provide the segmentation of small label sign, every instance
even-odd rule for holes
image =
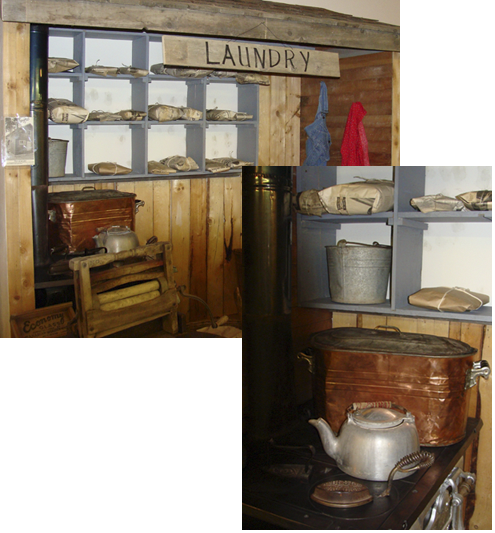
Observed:
[[[288,46],[265,45],[242,42],[215,40],[208,40],[196,38],[186,38],[171,36],[162,36],[163,50],[163,63],[168,66],[188,68],[193,67],[216,70],[248,71],[261,72],[266,74],[307,75],[323,77],[340,77],[339,58],[337,53],[296,48]]]

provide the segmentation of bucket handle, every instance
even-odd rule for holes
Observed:
[[[351,245],[355,245],[371,247],[378,248],[376,247],[389,248],[391,247],[388,245],[384,245],[377,243],[379,242],[374,241],[373,244],[360,243],[358,242],[347,241],[344,239],[342,239],[338,241],[337,246],[340,247],[344,247],[349,244]]]

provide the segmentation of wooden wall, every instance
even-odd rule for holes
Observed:
[[[271,82],[269,86],[260,86],[260,109],[258,165],[300,166],[300,125],[301,103],[301,78],[295,77],[271,76]]]
[[[241,205],[241,177],[230,177],[108,183],[92,183],[97,189],[108,188],[137,194],[137,199],[145,201],[136,216],[136,232],[142,246],[152,235],[161,240],[171,242],[173,247],[173,263],[177,270],[175,277],[177,284],[186,286],[186,292],[200,297],[207,302],[215,316],[232,315],[238,313],[233,296],[238,283],[232,250],[241,247],[242,210]],[[203,305],[188,298],[183,298],[178,310],[191,322],[206,318],[207,314]],[[59,185],[50,187],[50,192],[80,190],[84,185]]]
[[[146,202],[136,217],[136,231],[142,245],[153,234],[159,239],[172,242],[177,284],[186,286],[188,292],[207,301],[215,316],[230,315],[237,313],[234,297],[237,279],[233,250],[242,247],[242,234],[241,177],[231,177],[125,182],[87,185],[136,193],[138,198]],[[30,167],[0,168],[0,279],[0,337],[10,337],[9,315],[35,309],[34,274],[31,217]],[[259,165],[299,165],[299,151],[300,78],[272,76],[270,86],[260,86]],[[3,116],[29,115],[29,24],[2,23],[2,64]],[[207,316],[204,306],[189,299],[183,299],[179,309],[189,321],[204,320]],[[59,185],[50,187],[50,191],[82,189],[83,185]]]
[[[362,103],[367,113],[363,121],[368,143],[370,165],[380,166],[398,164],[398,137],[399,133],[398,114],[399,81],[398,76],[399,54],[384,52],[340,59],[341,78],[335,79],[303,78],[301,86],[301,162],[305,161],[307,135],[303,129],[313,122],[317,111],[320,89],[320,81],[324,81],[327,87],[329,110],[326,120],[331,137],[330,158],[329,165],[341,166],[340,149],[351,104],[358,101]],[[394,160],[392,160],[392,148],[394,140]],[[393,111],[395,112],[393,128]],[[395,99],[396,105],[392,106]]]
[[[10,315],[34,309],[34,277],[31,211],[31,188],[30,167],[0,167],[0,337],[10,337]],[[5,23],[0,22],[2,49],[0,57],[1,67],[2,117],[15,116],[28,116],[30,112],[29,77],[29,24]]]

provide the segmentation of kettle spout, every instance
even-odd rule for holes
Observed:
[[[317,419],[312,419],[307,421],[316,428],[320,436],[325,452],[332,458],[336,459],[338,439],[332,430],[329,424],[322,417]]]

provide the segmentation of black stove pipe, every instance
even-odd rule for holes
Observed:
[[[243,300],[243,370],[245,374],[247,391],[247,426],[244,437],[245,444],[260,445],[290,432],[297,423],[291,324],[291,211],[292,167],[243,167],[242,181],[243,237],[243,265],[244,269]]]
[[[30,34],[30,91],[31,113],[34,125],[34,159],[35,163],[31,168],[32,223],[33,229],[34,264],[35,268],[47,266],[50,261],[48,239],[48,110],[47,106],[48,96],[48,27],[43,25],[31,25]]]

